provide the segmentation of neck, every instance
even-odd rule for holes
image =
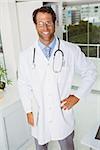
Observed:
[[[49,41],[45,41],[40,38],[39,37],[40,42],[44,44],[45,46],[49,46],[49,44],[53,41],[54,37],[52,37]]]

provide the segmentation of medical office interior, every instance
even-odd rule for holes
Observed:
[[[33,10],[41,6],[46,5],[51,6],[55,11],[57,15],[57,19],[56,26],[57,26],[56,31],[57,36],[64,40],[72,42],[77,44],[89,59],[94,62],[97,68],[97,78],[95,83],[92,88],[92,91],[85,97],[74,107],[75,125],[75,136],[74,140],[75,146],[75,150],[100,150],[100,140],[96,139],[95,138],[98,128],[100,124],[100,0],[39,0],[1,0],[0,3],[0,65],[7,69],[7,76],[12,82],[11,86],[7,84],[2,94],[0,90],[0,150],[35,150],[34,139],[31,137],[30,128],[27,122],[25,114],[19,98],[17,87],[18,67],[18,63],[19,55],[20,51],[27,48],[34,43],[37,36],[36,30],[34,25],[32,21],[32,14]],[[80,83],[80,77],[75,74],[72,87],[72,91],[77,90]],[[50,142],[49,146],[49,150],[60,150],[59,146],[57,142]]]

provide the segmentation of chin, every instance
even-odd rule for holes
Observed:
[[[53,36],[49,36],[47,37],[43,37],[43,39],[47,41],[51,41],[53,38]]]

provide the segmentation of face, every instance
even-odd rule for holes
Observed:
[[[39,12],[36,17],[37,24],[36,25],[36,29],[38,33],[40,41],[46,45],[47,45],[52,41],[54,37],[55,27],[54,23],[53,23],[51,14],[47,13],[45,13]]]

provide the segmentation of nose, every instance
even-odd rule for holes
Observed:
[[[44,22],[43,27],[44,29],[48,29],[48,25],[45,23]]]

